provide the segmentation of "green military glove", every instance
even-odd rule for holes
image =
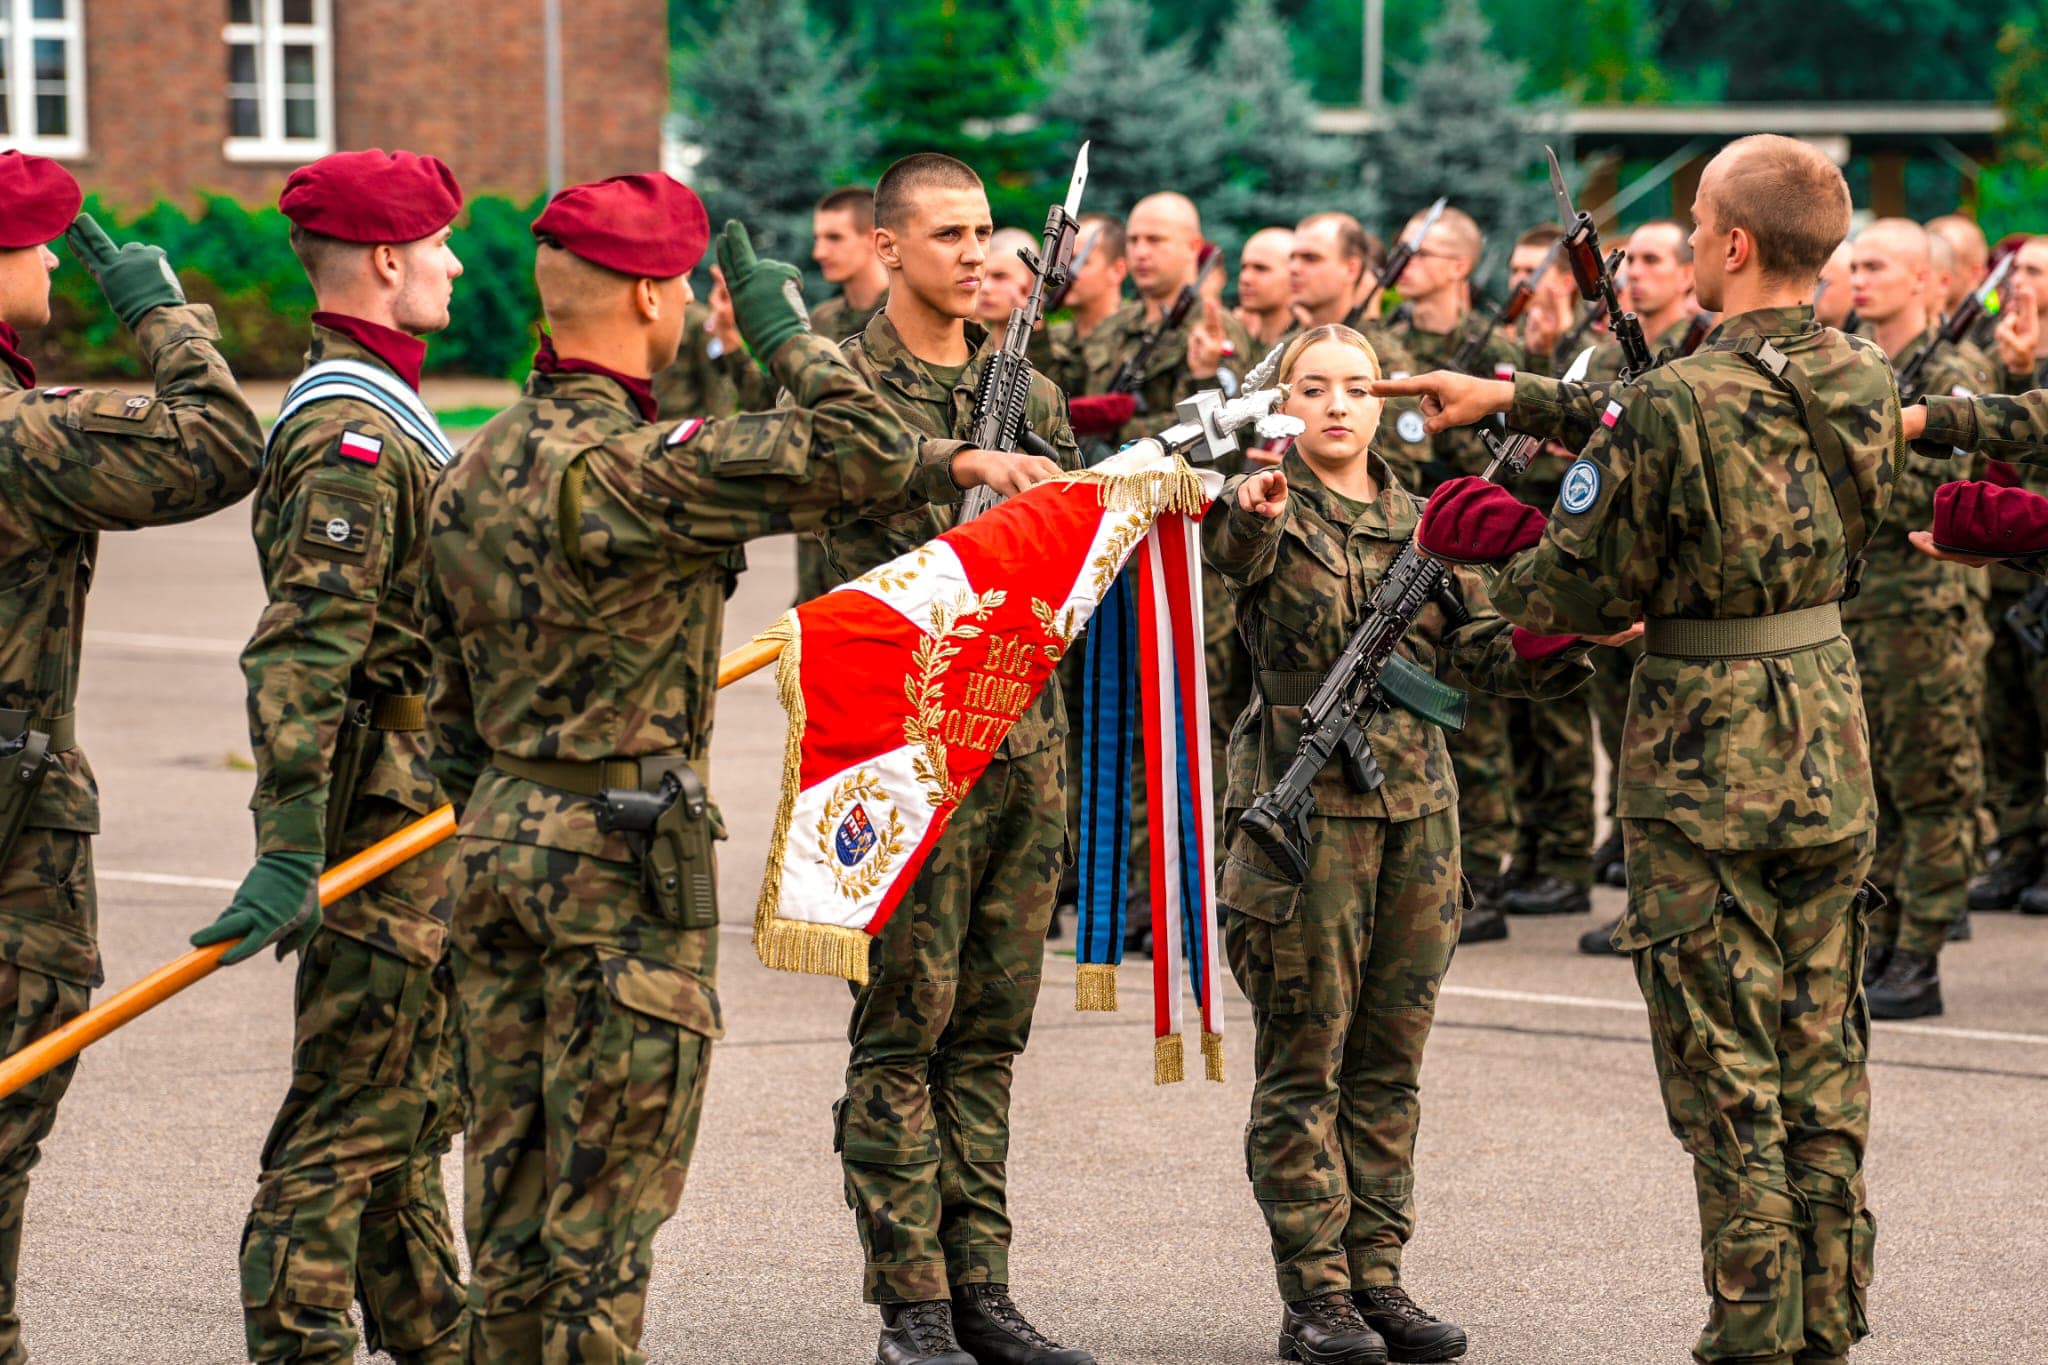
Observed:
[[[321,923],[318,882],[323,860],[319,855],[300,852],[270,852],[260,854],[226,909],[215,922],[190,936],[192,945],[203,946],[239,937],[242,941],[223,956],[222,965],[233,964],[251,956],[267,945],[275,942],[279,959],[304,946]]]
[[[803,301],[798,270],[784,261],[757,258],[744,225],[735,220],[727,221],[716,243],[717,259],[731,299],[734,318],[748,349],[764,367],[784,342],[810,328],[809,316]]]
[[[80,214],[66,233],[66,239],[76,257],[94,279],[121,321],[132,328],[150,311],[161,306],[183,304],[187,300],[162,248],[137,242],[119,248],[89,214]]]

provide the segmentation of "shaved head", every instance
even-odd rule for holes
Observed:
[[[535,280],[543,311],[552,327],[572,327],[603,319],[621,307],[635,280],[589,261],[565,249],[542,244],[536,251]]]
[[[1759,134],[1735,140],[1715,156],[1702,173],[1697,200],[1711,212],[1717,232],[1744,231],[1754,243],[1758,267],[1764,277],[1780,282],[1805,284],[1814,280],[1849,230],[1852,207],[1848,186],[1838,166],[1822,152],[1804,142],[1773,134]]]
[[[1184,285],[1192,282],[1203,236],[1199,214],[1191,200],[1179,193],[1165,192],[1146,196],[1133,207],[1126,223],[1126,252],[1131,278],[1141,293],[1156,306],[1172,296]]]
[[[1483,251],[1483,235],[1475,220],[1456,206],[1446,206],[1430,230],[1429,240],[1424,243],[1425,249],[1450,250],[1476,268]],[[1406,224],[1401,235],[1404,241],[1421,224],[1427,213],[1416,213]]]
[[[1855,238],[1855,247],[1883,250],[1911,268],[1925,268],[1931,263],[1929,241],[1927,231],[1913,220],[1902,218],[1885,218],[1873,221]]]
[[[1981,275],[1988,265],[1990,253],[1988,242],[1981,228],[1973,220],[1958,214],[1941,215],[1928,222],[1925,227],[1931,235],[1946,243],[1953,252],[1956,266],[1967,273]]]
[[[1203,232],[1199,211],[1189,198],[1176,192],[1158,192],[1140,199],[1130,211],[1128,222],[1133,227],[1141,221],[1178,230],[1199,241]]]

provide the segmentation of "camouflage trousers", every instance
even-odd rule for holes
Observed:
[[[1448,681],[1466,690],[1469,699],[1465,729],[1445,734],[1459,795],[1458,816],[1461,856],[1465,874],[1474,881],[1499,879],[1506,861],[1516,852],[1515,759],[1509,729],[1509,700],[1471,686],[1453,674]]]
[[[1668,1123],[1693,1161],[1710,1316],[1694,1350],[1695,1361],[1814,1365],[1839,1359],[1867,1333],[1865,1299],[1871,1280],[1875,1222],[1866,1206],[1862,1169],[1869,1127],[1868,1018],[1861,979],[1866,933],[1855,902],[1871,862],[1870,834],[1805,849],[1713,852],[1699,848],[1666,821],[1625,820],[1629,907],[1613,941],[1631,954],[1648,1010],[1653,1048]]]
[[[680,1203],[695,1141],[713,1039],[721,1034],[715,989],[717,929],[687,930],[658,914],[644,895],[639,867],[559,849],[464,836],[453,874],[452,958],[460,1005],[469,1106],[465,1143],[465,1228],[472,1266],[466,1360],[472,1365],[638,1364],[655,1234]]]
[[[1011,1226],[1005,1200],[1013,1063],[1028,1041],[1056,888],[1068,857],[1061,815],[1064,750],[1056,745],[1025,756],[996,758],[960,806],[914,886],[870,948],[870,981],[855,991],[845,1095],[834,1108],[835,1142],[865,1259],[864,1298],[872,1304],[939,1300],[964,1283],[1008,1283]]]
[[[1976,816],[1983,789],[1983,766],[1977,726],[1982,688],[1983,629],[1976,607],[1968,606],[1916,615],[1851,621],[1847,627],[1863,684],[1880,817],[1871,878],[1890,903],[1871,918],[1872,942],[1928,954],[1939,953],[1949,925],[1964,912],[1968,879],[1974,870],[1979,839]]]
[[[1314,862],[1300,888],[1284,880],[1242,834],[1233,839],[1219,886],[1225,948],[1233,974],[1254,1008],[1255,1077],[1245,1142],[1247,1173],[1270,1233],[1280,1296],[1291,1301],[1335,1290],[1399,1283],[1402,1252],[1414,1229],[1414,1152],[1420,1116],[1419,1075],[1439,988],[1454,951],[1462,915],[1456,812],[1442,811],[1410,822],[1312,816]]]
[[[247,1345],[251,1361],[344,1362],[354,1360],[357,1338],[348,1307],[359,1302],[369,1347],[402,1362],[460,1362],[465,1295],[441,1175],[441,1161],[463,1123],[452,983],[444,950],[450,851],[444,845],[413,858],[325,912],[324,924],[298,960],[292,1082],[263,1149],[258,1187],[241,1241],[241,1286]],[[418,817],[395,803],[364,800],[337,848],[337,857],[361,850]]]
[[[1514,776],[1514,806],[1517,822],[1514,866],[1525,874],[1550,873],[1582,888],[1591,884],[1590,854],[1595,840],[1594,774],[1592,714],[1586,697],[1578,694],[1546,701],[1517,698],[1499,699],[1506,718]]]
[[[1985,801],[1995,824],[1998,839],[2041,847],[2048,842],[2048,699],[2048,658],[2028,651],[2005,620],[2006,612],[2022,599],[2023,592],[1995,592],[1988,605],[1987,616],[1992,635],[1982,674],[1985,684],[1979,727],[1986,768]]]
[[[796,536],[797,581],[795,601],[800,604],[821,596],[833,586],[834,578],[825,548],[821,540],[814,534],[806,532]]]
[[[1642,651],[1639,642],[1624,647],[1594,649],[1589,656],[1594,672],[1583,692],[1592,710],[1594,728],[1609,765],[1603,811],[1609,819],[1617,819],[1618,780],[1624,719],[1627,713],[1634,666]]]
[[[0,873],[0,1010],[12,1025],[1,1041],[9,1055],[84,1013],[100,974],[96,943],[97,907],[88,834],[31,828],[22,831]],[[28,1359],[16,1307],[18,1266],[30,1171],[36,1165],[76,1066],[74,1058],[0,1100],[0,1364],[15,1365]]]

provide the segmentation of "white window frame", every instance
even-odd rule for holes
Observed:
[[[0,137],[0,149],[12,149],[51,157],[74,158],[86,154],[85,43],[83,12],[85,0],[67,0],[63,19],[33,18],[33,0],[0,0],[0,44],[6,48],[9,83],[8,135]],[[66,45],[66,98],[69,133],[62,136],[45,136],[35,131],[37,88],[34,71],[34,44],[38,40],[60,40]]]
[[[310,24],[285,24],[282,15],[283,0],[251,0],[254,23],[227,23],[223,29],[224,46],[248,45],[256,48],[261,134],[256,137],[237,137],[230,131],[222,146],[227,161],[304,163],[334,150],[334,120],[331,0],[312,0],[313,20]],[[285,136],[284,47],[310,45],[314,51],[316,136],[297,138]],[[222,85],[222,110],[226,116],[226,82]]]

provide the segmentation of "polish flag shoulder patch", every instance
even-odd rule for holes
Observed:
[[[43,389],[43,395],[54,398],[65,397],[80,391],[79,386],[56,386]]]
[[[1515,378],[1516,370],[1512,364],[1504,362],[1497,362],[1494,367],[1494,376],[1496,380],[1511,381]]]
[[[1601,419],[1602,425],[1608,428],[1615,427],[1624,409],[1624,404],[1618,400],[1612,400],[1605,410]]]
[[[672,447],[680,446],[691,440],[705,426],[705,418],[689,418],[678,423],[665,440],[665,445]]]
[[[1951,396],[1960,399],[1969,399],[1975,396],[1973,391],[1959,384],[1952,387]]]
[[[352,430],[343,433],[338,442],[337,452],[340,456],[374,466],[379,463],[383,441],[379,438]]]

